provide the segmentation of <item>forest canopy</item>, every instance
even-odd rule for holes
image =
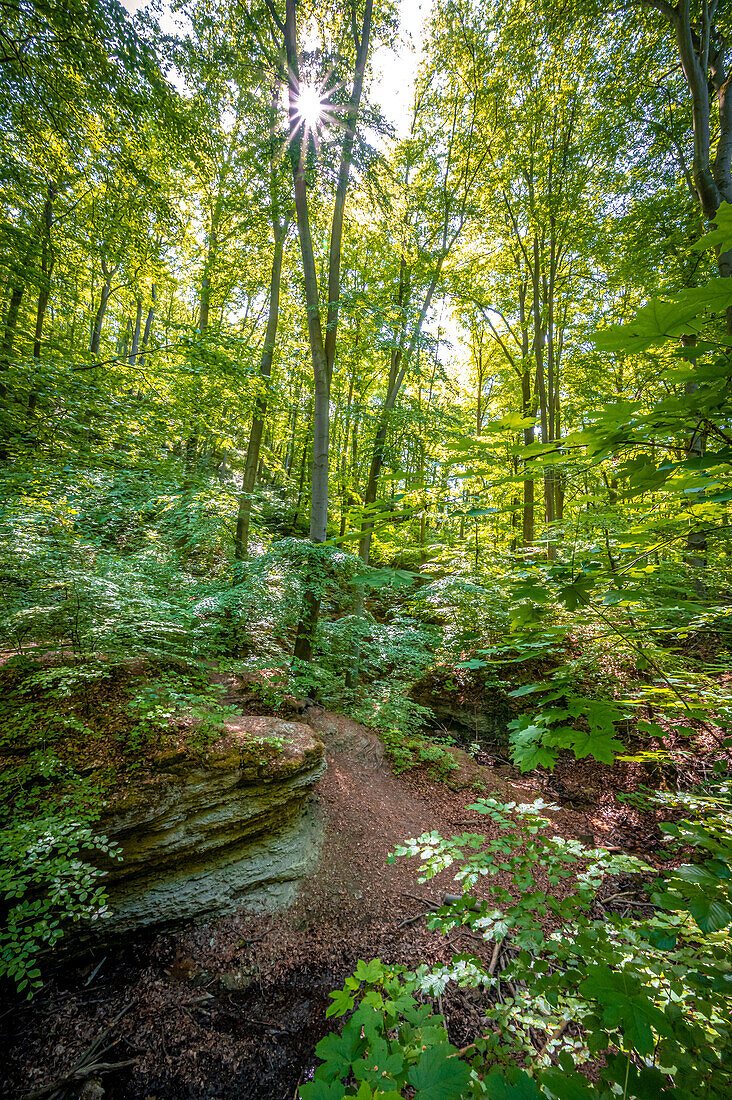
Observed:
[[[449,974],[364,960],[327,1010],[346,1024],[318,1045],[320,1067],[298,1093],[305,1100],[490,1097],[726,1097],[731,1073],[730,645],[732,630],[732,14],[715,0],[567,0],[435,0],[426,12],[388,0],[186,0],[168,5],[96,0],[21,0],[3,5],[0,33],[0,484],[2,786],[0,975],[24,997],[40,987],[47,954],[74,927],[102,913],[107,899],[90,853],[118,854],[96,825],[110,792],[130,781],[184,711],[211,737],[229,714],[208,673],[245,676],[270,714],[295,696],[346,714],[378,732],[395,772],[430,767],[436,782],[454,766],[422,687],[505,699],[505,759],[515,770],[549,782],[559,762],[637,762],[638,788],[668,860],[553,842],[541,799],[530,807],[470,796],[505,839],[486,853],[479,834],[406,838],[397,855],[418,857],[426,879],[455,864],[467,899],[480,878],[509,869],[515,890],[490,886],[493,909],[442,907],[432,919],[447,932],[462,922],[490,943],[510,942],[512,997],[494,1000],[490,1027],[464,1050],[451,1044],[445,1019],[425,1007],[449,985],[484,989],[497,980],[485,960],[460,955]],[[96,726],[95,694],[134,658],[162,677],[158,696],[143,687],[130,701],[123,733]],[[560,877],[576,863],[577,891],[557,905],[555,938],[536,937],[537,871]],[[596,885],[611,874],[647,883],[648,897],[632,913],[596,919]]]

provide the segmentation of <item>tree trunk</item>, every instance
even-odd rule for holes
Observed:
[[[156,287],[153,282],[151,289],[151,304],[148,311],[140,350],[139,361],[141,366],[144,366],[146,352],[148,347],[155,315],[156,291]]]
[[[35,324],[33,351],[33,357],[35,361],[40,361],[42,335],[50,292],[52,275],[55,262],[55,254],[52,243],[51,234],[53,219],[53,205],[57,193],[55,187],[52,183],[49,187],[43,213],[43,231],[41,261],[41,278]]]
[[[102,269],[105,279],[101,289],[99,305],[94,319],[90,344],[90,351],[92,355],[98,355],[100,349],[101,333],[104,319],[106,314],[108,302],[111,291],[111,285],[114,269],[108,269],[103,259],[102,264]]]
[[[9,458],[12,429],[7,406],[8,393],[9,389],[3,377],[10,369],[12,359],[15,336],[21,304],[25,288],[25,276],[26,260],[17,272],[17,279],[13,282],[5,318],[3,338],[0,348],[0,399],[6,406],[3,411],[2,424],[0,431],[0,462],[6,462]]]
[[[296,17],[296,0],[287,0],[284,33],[288,75],[290,139],[290,156],[293,175],[296,214],[301,250],[307,312],[308,331],[314,380],[313,448],[310,537],[314,544],[324,543],[327,537],[329,449],[330,387],[336,352],[340,291],[340,272],[343,223],[357,121],[369,48],[372,8],[372,0],[366,0],[361,35],[354,33],[357,57],[352,91],[348,102],[330,235],[326,334],[324,339],[321,321],[320,298],[311,232],[305,172],[307,148],[310,137],[299,116],[299,74]],[[312,570],[307,578],[302,619],[298,628],[294,653],[297,659],[311,660],[321,598],[316,593],[316,579]]]
[[[133,332],[132,341],[128,361],[130,365],[135,366],[137,361],[140,340],[143,306],[142,297],[138,296],[136,303],[136,317]]]
[[[266,387],[271,375],[278,323],[281,276],[285,238],[290,225],[288,220],[282,225],[275,221],[275,241],[271,273],[268,320],[260,365],[260,378],[264,380],[265,390],[257,395],[242,480],[235,537],[235,561],[241,561],[247,556],[252,500],[267,409]]]

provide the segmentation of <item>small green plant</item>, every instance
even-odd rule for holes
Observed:
[[[0,893],[4,899],[5,917],[0,933],[0,976],[13,980],[19,992],[26,991],[29,999],[42,983],[40,965],[44,954],[55,946],[64,934],[69,923],[102,918],[106,911],[106,896],[100,880],[105,873],[88,863],[88,855],[95,850],[113,858],[121,858],[119,846],[93,831],[90,818],[72,818],[49,812],[35,820],[7,826],[0,831]]]
[[[322,1061],[313,1081],[300,1088],[302,1100],[357,1096],[360,1100],[438,1097],[443,1100],[487,1097],[491,1100],[650,1100],[722,1099],[732,1087],[732,972],[729,929],[732,924],[732,814],[727,791],[721,790],[716,800],[707,802],[704,818],[665,827],[669,837],[704,854],[702,863],[684,865],[651,886],[655,911],[641,919],[592,913],[598,889],[607,875],[651,875],[652,870],[639,861],[550,835],[543,802],[518,806],[484,798],[469,809],[488,815],[499,830],[494,840],[474,832],[446,838],[432,832],[400,846],[392,856],[420,857],[422,882],[453,866],[464,893],[460,902],[438,909],[430,924],[443,932],[465,923],[492,945],[491,957],[509,944],[508,967],[500,974],[479,956],[455,955],[450,966],[433,969],[423,965],[414,970],[363,962],[341,990],[333,993],[329,1016],[351,1016],[340,1036],[330,1035],[315,1048]],[[431,1006],[450,984],[492,990],[482,1034],[460,1052],[449,1043],[444,1019]],[[510,874],[512,890],[492,883],[491,906],[477,905],[471,891],[481,877]],[[538,870],[555,886],[562,878],[572,881],[559,898],[535,886]],[[582,1064],[595,1063],[592,1079],[577,1071]]]
[[[236,708],[222,703],[220,698],[223,690],[220,685],[212,684],[194,669],[189,672],[170,672],[156,676],[154,682],[141,686],[128,704],[129,711],[136,720],[135,725],[125,733],[125,750],[132,756],[169,734],[177,721],[192,718],[194,723],[188,740],[194,745],[205,746],[220,736],[226,720],[237,713]]]
[[[396,775],[426,763],[433,778],[444,779],[459,766],[446,748],[453,742],[448,738],[427,735],[423,732],[429,713],[428,709],[410,699],[406,693],[404,685],[380,685],[375,685],[358,708],[352,712],[354,717],[377,730],[386,750],[387,755]]]

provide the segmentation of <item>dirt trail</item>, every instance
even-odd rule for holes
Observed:
[[[418,884],[415,862],[402,859],[389,866],[385,858],[397,843],[431,829],[450,834],[480,822],[480,831],[492,831],[467,805],[482,794],[529,801],[538,794],[529,783],[511,783],[456,750],[460,767],[446,784],[434,781],[423,770],[395,778],[384,760],[382,743],[364,727],[345,717],[311,707],[302,718],[324,737],[329,765],[315,795],[324,823],[319,869],[302,884],[295,905],[274,917],[246,913],[133,944],[115,952],[99,951],[84,963],[60,969],[33,1004],[1,1017],[3,1066],[0,1072],[0,1093],[11,1097],[69,1074],[92,1042],[110,1027],[100,1061],[135,1063],[100,1076],[95,1100],[282,1100],[293,1097],[298,1083],[312,1071],[314,1045],[331,1028],[324,1016],[330,990],[341,984],[361,956],[411,965],[447,962],[456,950],[475,950],[477,945],[430,932],[419,915],[427,908],[419,899],[437,900],[452,883],[449,871],[429,884]],[[451,1038],[467,1042],[480,1025],[480,1005],[462,992],[452,1005]],[[562,813],[561,831],[577,836],[587,827],[583,814]]]

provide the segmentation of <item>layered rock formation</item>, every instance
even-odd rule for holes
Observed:
[[[150,774],[108,806],[100,829],[122,846],[124,860],[107,868],[111,916],[103,922],[105,931],[118,933],[148,925],[170,927],[190,918],[203,919],[244,905],[269,908],[289,902],[298,880],[311,870],[317,857],[319,826],[315,809],[306,807],[307,797],[325,768],[324,745],[316,733],[306,725],[267,717],[243,717],[228,725],[225,736],[198,758],[184,751],[159,757]]]

